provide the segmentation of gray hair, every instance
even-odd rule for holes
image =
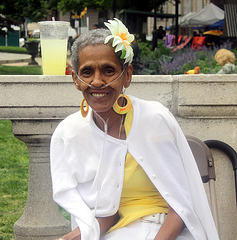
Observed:
[[[76,72],[78,71],[79,63],[79,52],[84,48],[87,46],[92,46],[102,44],[104,44],[104,41],[107,36],[111,35],[111,33],[109,30],[105,29],[94,29],[92,30],[91,30],[86,33],[81,34],[75,41],[73,44],[72,48],[72,52],[71,59],[72,69]],[[121,52],[119,51],[116,55],[118,59],[122,66],[123,68],[124,61],[125,60],[120,58]],[[112,41],[108,41],[110,42],[106,45],[110,45],[112,48]]]

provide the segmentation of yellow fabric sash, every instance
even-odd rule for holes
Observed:
[[[109,232],[113,230],[127,225],[133,221],[142,217],[153,214],[158,213],[168,213],[168,204],[163,198],[154,186],[144,171],[128,151],[126,158],[124,174],[124,180],[122,193],[120,203],[119,211],[120,219],[117,224],[110,228]],[[125,128],[127,137],[132,126],[133,114],[133,107],[127,114],[125,120]]]

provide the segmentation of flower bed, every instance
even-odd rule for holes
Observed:
[[[216,62],[214,58],[215,54],[220,48],[224,48],[230,50],[236,54],[237,54],[237,49],[231,49],[231,45],[228,41],[218,48],[216,47],[212,48],[208,48],[204,47],[199,50],[194,50],[189,47],[174,52],[170,49],[166,49],[163,42],[158,42],[158,48],[154,51],[151,50],[151,46],[147,43],[139,42],[140,54],[140,63],[141,65],[139,74],[150,75],[148,74],[157,75],[172,75],[183,74],[187,71],[193,69],[198,66],[200,67],[201,73],[208,74],[213,74],[217,73],[220,69],[221,65]],[[236,65],[237,67],[237,60]]]

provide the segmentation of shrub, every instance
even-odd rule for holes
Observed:
[[[160,59],[169,59],[170,49],[165,48],[163,41],[158,43],[158,48],[154,51],[152,51],[152,47],[151,43],[138,41],[138,43],[140,50],[140,60],[142,71],[141,69],[140,74],[150,75],[154,75],[158,73],[161,66],[160,63]]]
[[[222,45],[218,49],[217,47],[209,48],[205,47],[199,50],[194,50],[189,47],[173,52],[165,47],[163,42],[159,42],[156,50],[152,51],[151,44],[147,43],[138,42],[140,50],[140,60],[143,67],[140,74],[170,75],[183,74],[187,71],[193,69],[197,66],[199,66],[202,73],[209,74],[213,74],[218,72],[221,67],[214,59],[215,54],[220,48],[224,48],[233,51],[237,57],[237,50],[231,50],[231,43],[227,41]]]
[[[0,46],[0,52],[16,53],[22,54],[26,54],[27,52],[26,48],[22,47],[5,46],[4,46]]]

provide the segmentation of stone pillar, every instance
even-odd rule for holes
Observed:
[[[51,133],[54,128],[53,126],[56,125],[57,121],[12,121],[13,125],[13,132],[16,138],[22,141],[27,145],[29,152],[29,180],[27,201],[24,212],[20,219],[16,222],[14,226],[15,240],[48,240],[55,239],[70,231],[70,222],[64,218],[52,198],[52,189],[50,171],[50,167],[49,152]]]

